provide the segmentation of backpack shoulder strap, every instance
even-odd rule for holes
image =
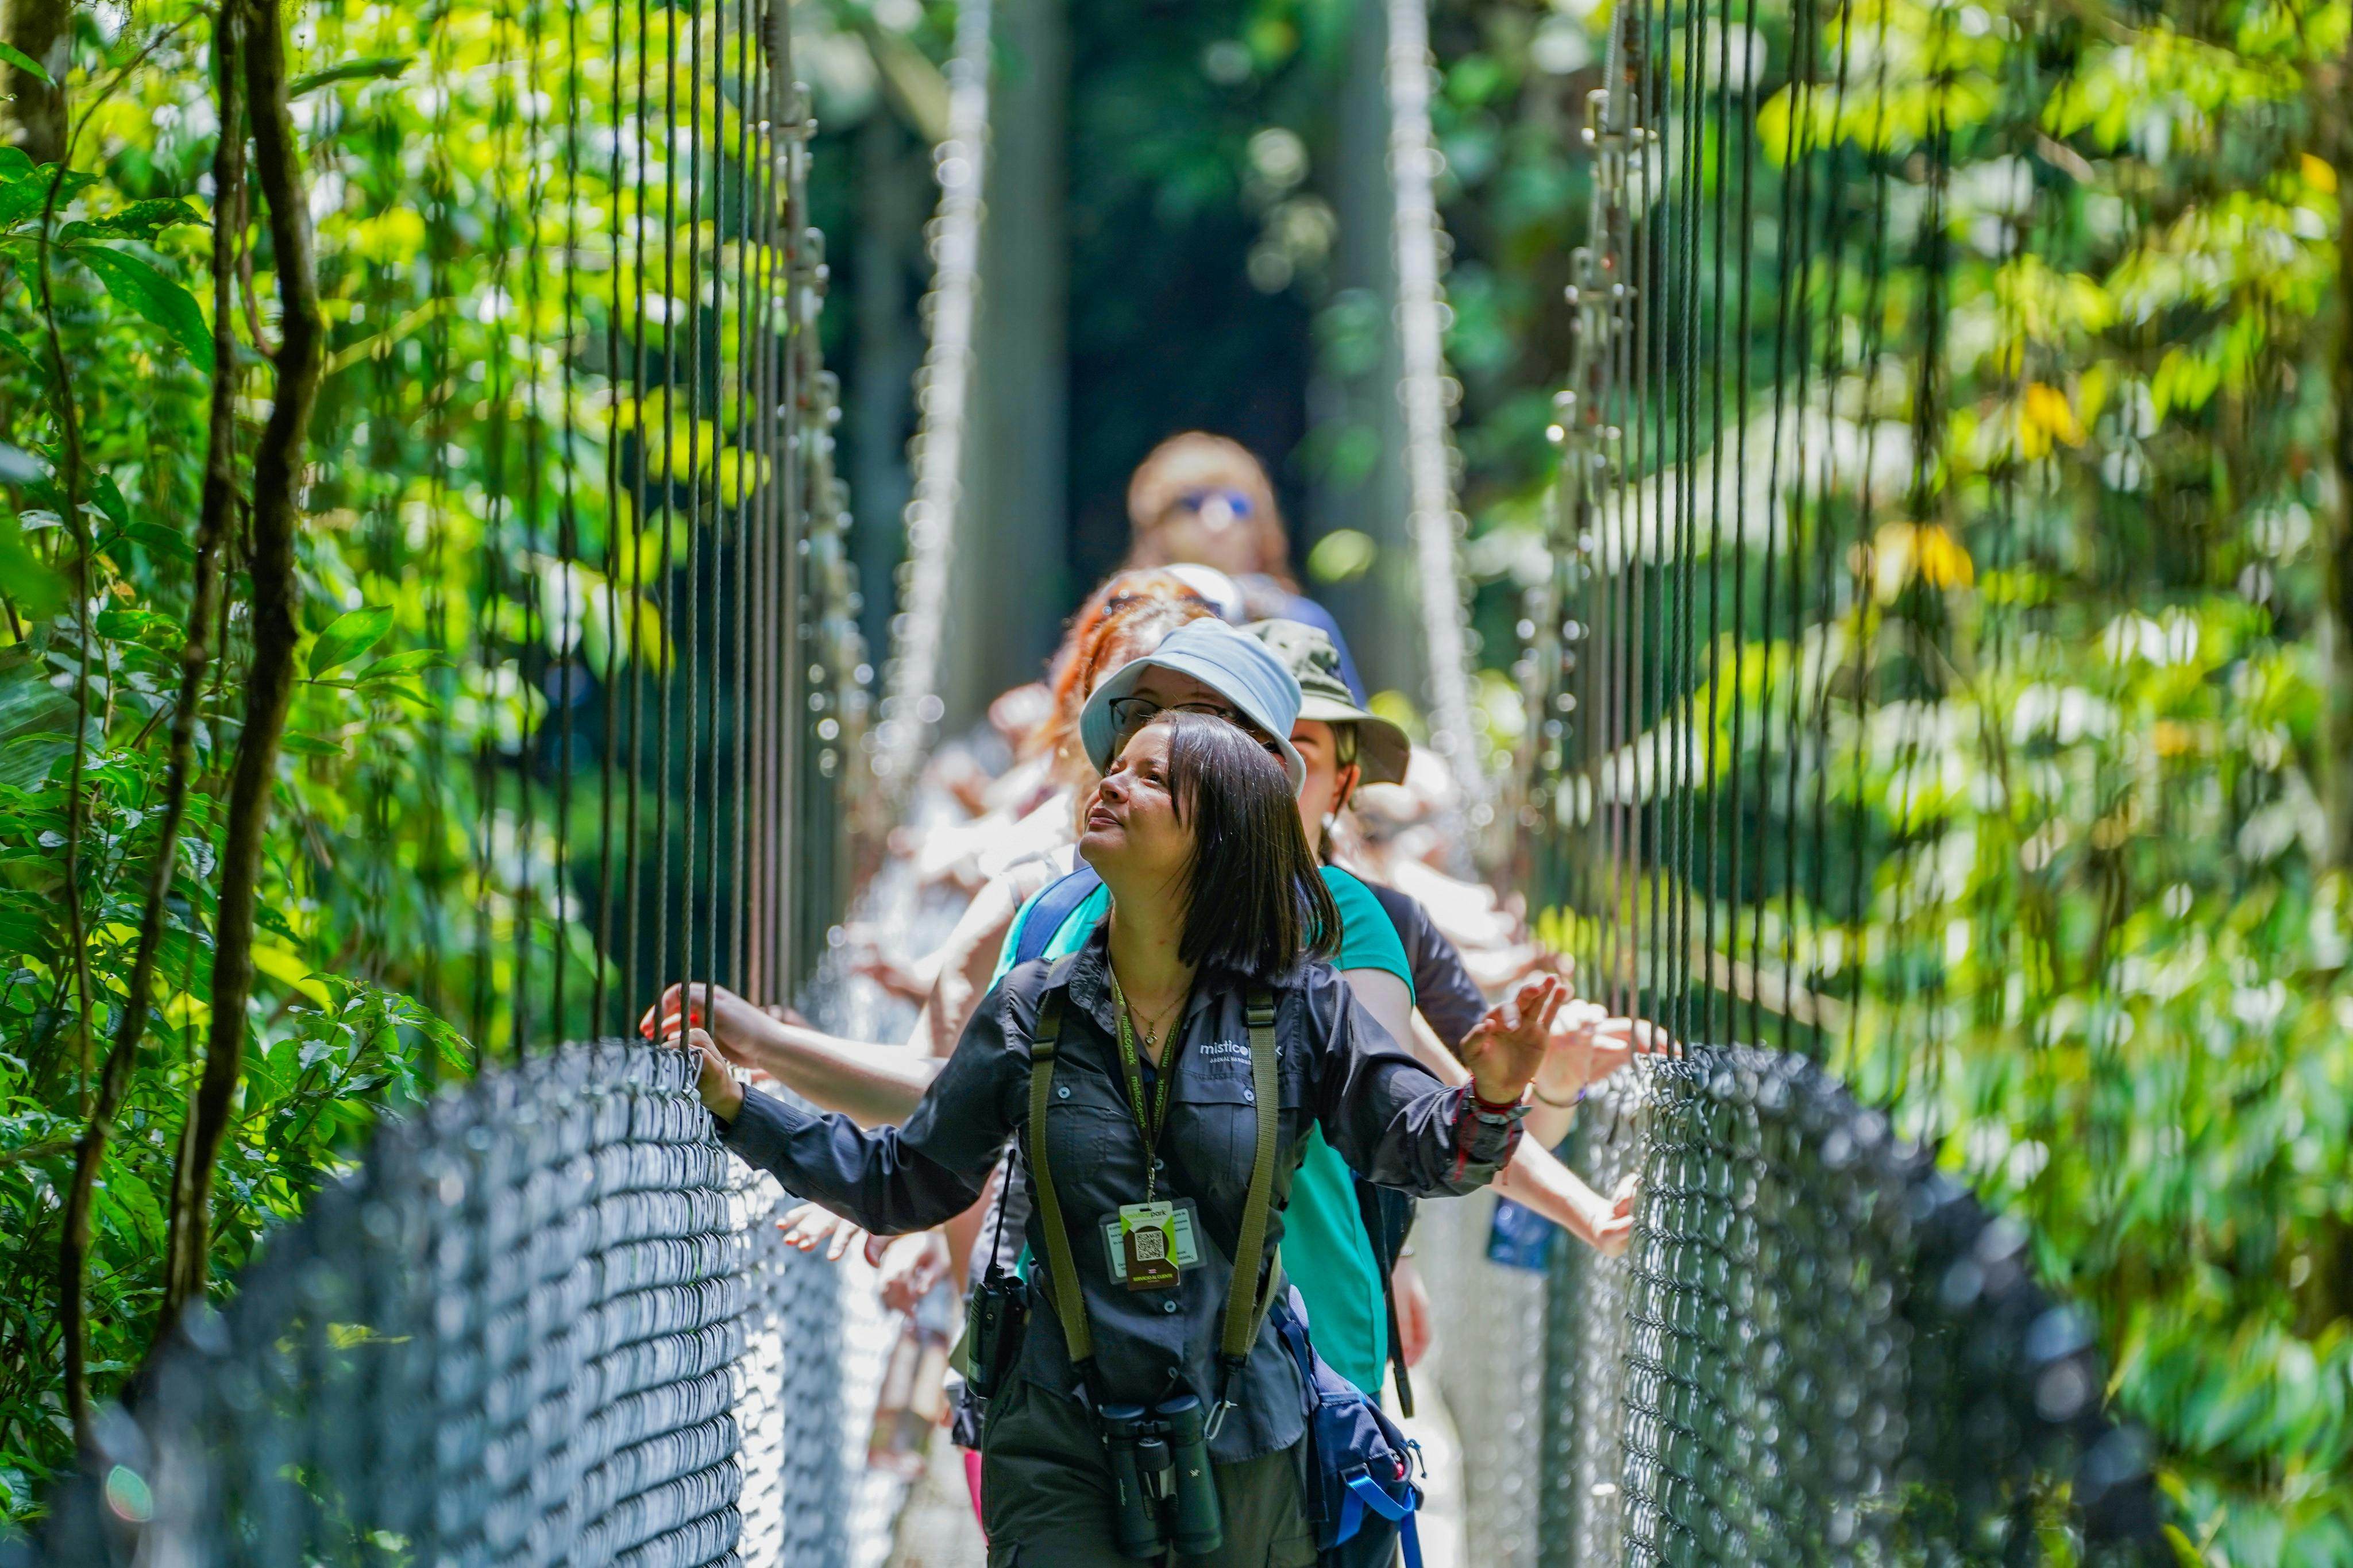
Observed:
[[[1060,928],[1103,882],[1092,866],[1082,862],[1078,868],[1047,887],[1032,901],[1016,936],[1014,954],[1016,963],[1029,962],[1042,956]]]
[[[1403,1342],[1393,1276],[1405,1237],[1414,1220],[1414,1200],[1395,1189],[1378,1187],[1356,1175],[1354,1183],[1360,1218],[1370,1239],[1380,1275],[1387,1325],[1388,1360],[1395,1380],[1401,1414],[1409,1418],[1415,1415],[1414,1396]]]
[[[1029,1043],[1030,1083],[1027,1155],[1032,1187],[1047,1247],[1049,1280],[1071,1360],[1082,1373],[1092,1358],[1092,1338],[1073,1254],[1052,1179],[1044,1132],[1065,999],[1067,979],[1074,954],[1057,961],[1049,973]]]
[[[1220,1352],[1229,1368],[1247,1358],[1272,1300],[1280,1268],[1279,1251],[1265,1269],[1265,1289],[1259,1290],[1260,1266],[1271,1211],[1280,1109],[1274,997],[1263,984],[1252,986],[1245,1005],[1250,1047],[1256,1141],[1250,1179],[1235,1253],[1229,1300],[1223,1315]]]

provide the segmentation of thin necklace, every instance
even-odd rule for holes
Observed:
[[[1189,995],[1189,987],[1157,1015],[1145,1015],[1128,1000],[1113,970],[1111,978],[1116,999],[1144,1038],[1148,1052],[1159,1049],[1158,1026],[1164,1026],[1173,1015],[1183,1006]]]

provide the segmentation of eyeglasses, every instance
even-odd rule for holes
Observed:
[[[1187,712],[1220,719],[1238,727],[1279,761],[1283,761],[1281,746],[1259,726],[1237,710],[1202,699],[1166,706],[1151,699],[1134,696],[1113,700],[1109,705],[1116,738],[1122,748],[1141,729],[1162,712]]]
[[[1246,729],[1252,727],[1236,710],[1207,700],[1194,700],[1166,706],[1147,698],[1131,696],[1115,700],[1109,704],[1117,736],[1129,738],[1161,712],[1167,711],[1196,713],[1220,719]]]

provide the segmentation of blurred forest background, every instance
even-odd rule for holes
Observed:
[[[1852,92],[1795,94],[1786,0],[1755,0],[1729,84],[1767,160],[1802,134],[1855,176],[1845,247],[1794,268],[1840,305],[1799,387],[1818,503],[1746,558],[1763,574],[1777,552],[1821,563],[1811,599],[1759,593],[1697,660],[1725,770],[1736,668],[1750,698],[1820,719],[1828,749],[1768,752],[1749,734],[1750,777],[1822,775],[1834,815],[1806,816],[1805,877],[1761,859],[1703,898],[1761,909],[1787,931],[1785,985],[1841,1007],[1809,1042],[2028,1227],[2044,1279],[2091,1312],[2115,1372],[2111,1392],[2157,1444],[2184,1560],[2353,1564],[2353,276],[2338,245],[2341,185],[2353,174],[2348,6],[2318,0],[2223,0],[2169,5],[1853,0],[1808,69]],[[296,125],[328,339],[302,517],[297,684],[259,885],[257,975],[235,1115],[219,1155],[210,1271],[217,1288],[376,1119],[520,1040],[611,1026],[617,958],[551,913],[598,892],[560,861],[545,804],[586,823],[607,805],[568,783],[601,738],[565,719],[591,685],[659,681],[673,637],[651,595],[582,562],[644,558],[646,521],[605,513],[610,442],[668,453],[666,411],[623,398],[601,378],[633,326],[605,312],[606,279],[630,265],[598,236],[551,228],[559,195],[614,208],[601,157],[554,191],[567,140],[596,142],[614,87],[611,8],[355,1],[290,12]],[[1010,432],[1006,475],[978,487],[968,718],[977,699],[1033,673],[1076,596],[1124,552],[1127,470],[1163,434],[1202,425],[1264,457],[1282,487],[1304,581],[1342,613],[1382,700],[1418,703],[1392,383],[1379,9],[1353,0],[1001,0],[985,416]],[[6,21],[13,150],[0,151],[0,1499],[10,1517],[69,1460],[59,1246],[78,1144],[122,1017],[164,816],[216,357],[211,14],[18,0]],[[1589,167],[1577,138],[1612,0],[1441,0],[1432,8],[1466,547],[1484,713],[1499,754],[1530,742],[1513,668],[1525,593],[1549,570],[1549,437],[1572,315],[1561,291],[1585,233]],[[923,0],[799,0],[795,44],[818,125],[812,217],[828,237],[828,361],[840,375],[865,646],[886,647],[912,428],[932,143],[954,9]],[[221,841],[251,588],[233,538],[190,731],[192,786],[166,878],[145,1026],[93,1192],[89,1260],[89,1373],[102,1395],[139,1363],[157,1321],[174,1170],[208,1020]],[[259,195],[228,217],[237,417],[259,422],[283,328]],[[576,977],[552,1017],[514,1006],[519,927]],[[1752,323],[1746,408],[1776,396],[1768,309]],[[1764,794],[1741,825],[1762,830],[1811,808],[1807,788]],[[656,26],[694,33],[696,14],[657,8]]]

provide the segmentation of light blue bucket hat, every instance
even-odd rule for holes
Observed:
[[[1304,763],[1288,739],[1303,701],[1300,685],[1289,669],[1260,641],[1219,620],[1204,619],[1186,624],[1168,635],[1153,653],[1126,663],[1095,688],[1081,714],[1081,740],[1097,772],[1108,772],[1117,738],[1111,704],[1129,695],[1149,669],[1165,668],[1199,680],[1273,739],[1296,794],[1305,781]]]

